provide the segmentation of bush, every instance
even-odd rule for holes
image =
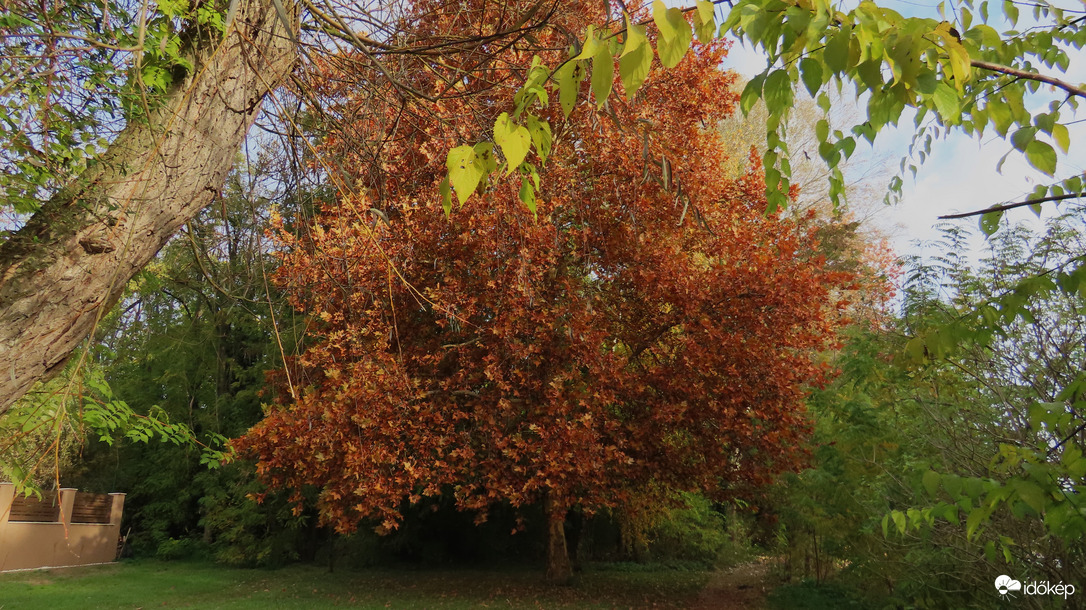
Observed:
[[[698,563],[706,568],[725,567],[739,564],[751,558],[754,554],[751,546],[749,528],[739,516],[736,510],[732,509],[728,517],[717,510],[709,500],[699,495],[685,493],[686,508],[671,510],[650,532],[649,550],[651,558],[657,561],[677,560]]]
[[[171,561],[180,560],[206,559],[209,554],[209,549],[207,545],[198,540],[190,538],[169,538],[159,544],[154,555],[157,559]]]
[[[255,477],[255,471],[251,463],[239,460],[220,469],[203,473],[197,477],[209,491],[198,501],[203,516],[200,523],[211,543],[215,560],[226,565],[242,567],[279,567],[298,560],[312,560],[322,539],[314,524],[316,517],[310,514],[295,515],[284,493],[269,493],[263,503],[257,503],[251,497],[267,490]]]
[[[799,584],[785,585],[774,589],[768,598],[769,607],[773,609],[790,610],[828,610],[845,609],[864,610],[877,607],[870,604],[857,592],[846,587],[830,584],[817,584],[812,581],[805,581]]]

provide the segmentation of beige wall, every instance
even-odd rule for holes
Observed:
[[[60,493],[62,523],[9,522],[11,504],[14,497],[14,486],[10,483],[0,483],[0,572],[19,569],[68,566],[110,562],[115,561],[125,494],[110,494],[113,500],[110,524],[70,524],[76,489],[62,489]]]

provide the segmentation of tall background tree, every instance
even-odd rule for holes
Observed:
[[[187,428],[198,442],[211,445],[214,439],[237,436],[261,418],[261,402],[274,398],[264,393],[265,373],[282,364],[284,353],[294,354],[298,334],[289,309],[269,279],[277,264],[263,231],[272,205],[290,217],[305,214],[314,195],[278,179],[291,173],[279,166],[288,159],[270,146],[231,172],[218,205],[199,213],[130,284],[116,312],[102,321],[92,352],[94,358],[81,369],[97,376],[76,384],[74,400],[99,411],[104,391],[113,399],[123,399],[137,417],[144,416]],[[78,457],[59,468],[63,484],[93,491],[125,490],[129,550],[137,556],[179,557],[187,554],[212,553],[221,560],[236,564],[273,564],[296,558],[310,559],[322,533],[306,527],[307,518],[292,516],[285,502],[272,501],[258,510],[244,496],[261,491],[251,463],[238,460],[208,468],[207,452],[190,443],[164,443],[126,429],[101,431],[93,414],[85,408],[82,422],[74,414],[65,421],[84,428],[62,439],[79,438]],[[52,480],[56,472],[39,468],[38,479]],[[13,413],[23,413],[27,399],[17,403]]]
[[[31,4],[5,7],[3,54],[6,74],[15,75],[4,91],[6,121],[11,135],[5,142],[7,206],[34,215],[0,244],[0,356],[5,373],[0,382],[0,410],[5,410],[36,381],[59,372],[72,352],[124,293],[127,283],[186,221],[207,205],[217,195],[266,94],[278,85],[294,64],[294,33],[262,1],[238,1],[229,24],[211,7],[189,11],[185,3],[160,3],[154,12],[145,5],[56,3],[43,9]],[[87,151],[86,139],[105,149],[84,163],[73,157],[76,151]],[[106,92],[82,94],[83,87]],[[123,66],[127,54],[133,65]]]
[[[1020,281],[1064,275],[1081,255],[1083,228],[1081,206],[1049,221],[1042,233],[1020,225],[992,236],[979,262],[969,253],[967,233],[951,225],[935,245],[941,254],[907,260],[901,314],[884,317],[880,325],[854,328],[834,362],[842,372],[830,385],[813,393],[810,404],[815,423],[812,469],[784,477],[765,506],[778,518],[787,571],[795,578],[832,579],[863,592],[856,596],[918,607],[992,607],[992,574],[1013,574],[1020,582],[1079,583],[1084,525],[1080,501],[1086,464],[1082,459],[1081,392],[1083,357],[1082,297],[1060,291],[1035,294],[1016,290]],[[955,348],[924,347],[922,337],[943,334],[978,308],[995,314],[992,302],[1009,290],[1030,312],[1030,321],[1017,317],[987,338],[964,337]],[[1026,596],[1020,602],[1036,608],[1053,607],[1053,598]],[[1070,597],[1062,607],[1078,607]]]

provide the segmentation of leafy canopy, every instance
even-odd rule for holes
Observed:
[[[1082,174],[1058,176],[1059,159],[1071,150],[1067,120],[1086,93],[1086,89],[1050,73],[1068,71],[1071,55],[1086,43],[1083,12],[1042,2],[1032,5],[1032,20],[1021,17],[1016,2],[964,1],[947,16],[945,3],[939,5],[940,18],[907,17],[868,0],[847,11],[824,0],[740,0],[722,16],[715,3],[699,0],[684,12],[656,0],[651,6],[630,4],[621,28],[588,28],[580,44],[549,78],[546,65],[533,65],[513,116],[532,112],[533,98],[546,108],[546,82],[559,91],[567,115],[576,102],[579,79],[591,69],[592,92],[599,108],[609,102],[615,57],[627,97],[635,96],[653,62],[652,40],[644,25],[654,23],[656,52],[665,68],[674,65],[690,45],[693,30],[704,40],[729,32],[767,53],[767,69],[746,84],[739,105],[747,113],[759,98],[767,104],[766,195],[770,212],[787,204],[791,163],[783,131],[798,91],[806,91],[828,112],[831,91],[848,84],[867,100],[867,120],[846,132],[818,128],[818,153],[831,170],[829,194],[836,204],[845,190],[839,164],[854,153],[859,138],[871,141],[888,125],[897,125],[911,108],[917,131],[912,150],[922,163],[935,140],[952,129],[978,135],[990,130],[1010,140],[1013,154],[1022,154],[1031,165],[1055,180],[1038,186],[1023,206],[1077,197],[1084,189]],[[997,227],[1002,210],[994,209],[981,225],[989,234]],[[900,176],[891,181],[891,193],[900,193],[903,183]],[[906,158],[901,168],[916,172],[916,163]],[[465,170],[450,165],[450,179]],[[485,166],[474,183],[486,183]]]

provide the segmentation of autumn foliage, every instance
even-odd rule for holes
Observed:
[[[694,489],[714,496],[735,493],[798,465],[808,427],[803,408],[804,390],[825,376],[816,354],[833,341],[850,275],[827,268],[810,232],[785,217],[765,214],[764,179],[756,160],[738,181],[718,171],[724,160],[716,122],[734,110],[733,76],[719,69],[727,48],[716,44],[697,47],[676,69],[655,71],[632,102],[614,95],[602,113],[585,94],[566,120],[554,95],[546,112],[555,128],[552,153],[545,165],[534,160],[545,178],[534,215],[518,197],[520,177],[498,178],[446,219],[438,192],[449,148],[473,141],[513,106],[512,94],[533,56],[517,47],[489,50],[488,68],[456,81],[462,67],[452,62],[409,73],[413,89],[437,92],[454,80],[466,95],[431,104],[374,106],[373,98],[352,98],[351,83],[368,77],[363,62],[327,64],[322,84],[337,117],[360,117],[326,140],[323,152],[352,174],[368,195],[342,193],[342,202],[325,208],[300,238],[280,230],[284,254],[276,280],[310,321],[311,345],[289,370],[297,398],[275,407],[237,445],[258,459],[260,473],[276,488],[318,487],[321,518],[345,533],[369,517],[395,529],[402,501],[452,492],[460,508],[480,513],[499,501],[519,506],[544,500],[554,521],[575,505],[589,511],[624,505],[632,496]],[[511,3],[487,18],[421,2],[420,39],[516,15]],[[597,5],[567,3],[553,22],[575,30]],[[533,45],[562,47],[560,28],[539,34]]]

